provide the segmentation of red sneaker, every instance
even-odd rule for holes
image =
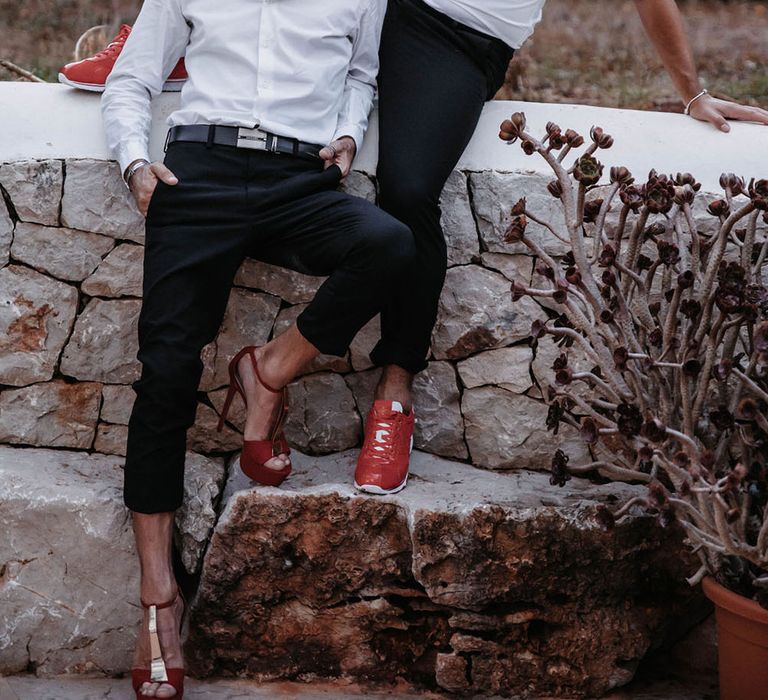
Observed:
[[[359,456],[355,473],[354,486],[361,491],[374,494],[390,494],[402,490],[406,485],[408,474],[409,458],[413,445],[414,412],[404,414],[402,405],[398,401],[376,400],[368,415],[365,426],[365,436],[363,446]]]
[[[76,62],[69,63],[62,67],[58,75],[59,82],[81,89],[96,92],[103,92],[106,80],[113,68],[116,61],[131,30],[131,25],[123,24],[115,38],[101,51],[92,56]],[[163,91],[179,91],[187,78],[183,56],[178,62],[164,83]]]

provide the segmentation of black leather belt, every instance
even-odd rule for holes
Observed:
[[[175,141],[190,141],[216,144],[297,156],[314,160],[319,159],[319,152],[324,146],[305,142],[293,138],[280,136],[264,131],[258,128],[251,128],[223,125],[195,124],[197,125],[178,125],[170,127],[166,139],[164,150],[166,150],[169,143]]]

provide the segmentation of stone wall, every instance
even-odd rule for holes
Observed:
[[[6,163],[0,166],[0,184],[5,196],[0,206],[0,254],[4,263],[0,273],[0,327],[4,336],[0,359],[0,443],[89,450],[122,456],[133,393],[130,383],[138,377],[136,326],[141,294],[143,218],[127,195],[113,163],[70,159]],[[506,202],[545,183],[541,176],[517,178],[491,173],[456,172],[451,177],[443,198],[450,267],[433,338],[431,363],[415,384],[418,415],[415,444],[418,449],[492,468],[544,468],[554,445],[543,428],[545,410],[534,384],[535,359],[525,342],[532,320],[543,312],[531,300],[512,305],[509,292],[510,278],[531,279],[533,261],[501,242]],[[214,429],[227,382],[226,364],[231,356],[243,344],[260,344],[289,326],[323,280],[247,259],[238,273],[219,336],[203,353],[205,365],[196,425],[189,435],[189,449],[204,454],[224,454],[238,450],[240,437],[233,429],[218,434]],[[345,358],[319,357],[291,387],[292,407],[287,436],[298,449],[319,455],[356,447],[378,373],[367,356],[379,334],[377,317],[361,331]],[[374,201],[375,185],[368,175],[355,171],[345,189]],[[584,452],[566,433],[557,442],[566,441],[574,453]],[[240,428],[241,414],[232,420]]]

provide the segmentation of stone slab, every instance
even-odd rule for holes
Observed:
[[[583,697],[595,696],[631,680],[636,662],[700,601],[682,577],[693,562],[684,556],[679,532],[654,528],[645,517],[634,517],[608,535],[601,531],[593,518],[596,506],[642,492],[641,487],[593,484],[576,478],[561,489],[550,486],[547,475],[528,471],[500,474],[415,452],[407,489],[385,497],[359,494],[352,485],[356,451],[318,458],[295,453],[293,472],[280,488],[253,485],[233,463],[224,495],[225,506],[204,559],[201,585],[192,609],[191,633],[185,648],[191,668],[199,675],[240,675],[264,681],[303,674],[372,681],[400,676],[432,688],[457,681],[448,671],[454,656],[472,659],[462,692],[488,695]]]
[[[59,212],[62,195],[63,167],[61,160],[23,160],[0,165],[0,184],[8,194],[18,217],[21,221],[53,226],[59,225]]]
[[[17,386],[48,380],[52,377],[60,353],[70,333],[76,312],[78,295],[74,287],[48,277],[26,267],[17,265],[10,265],[0,269],[0,383]]]

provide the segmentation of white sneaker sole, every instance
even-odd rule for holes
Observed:
[[[384,489],[376,485],[370,484],[359,484],[355,479],[354,485],[357,490],[366,493],[377,495],[386,495],[396,493],[405,488],[408,478],[408,473],[406,473],[404,480],[397,486],[391,489]],[[411,436],[410,441],[409,454],[412,453],[413,447],[413,436]]]
[[[58,73],[58,81],[63,84],[82,90],[93,92],[103,92],[105,88],[104,84],[95,84],[83,83],[70,80],[63,73]],[[180,91],[186,80],[173,79],[165,82],[162,91],[165,92],[175,92]]]

